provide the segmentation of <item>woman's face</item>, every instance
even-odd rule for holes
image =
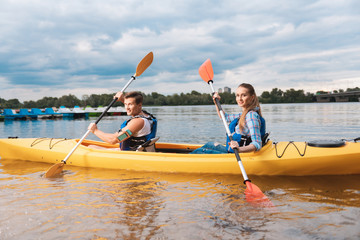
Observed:
[[[245,108],[249,106],[254,99],[254,96],[250,95],[247,88],[242,87],[238,87],[236,91],[236,101],[237,103],[240,107]]]

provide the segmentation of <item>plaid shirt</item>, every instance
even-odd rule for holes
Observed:
[[[260,130],[261,125],[260,116],[256,111],[250,111],[246,114],[245,121],[245,125],[243,130],[240,130],[239,125],[238,123],[235,128],[235,132],[244,136],[248,136],[251,137],[252,142],[250,144],[254,145],[256,149],[256,151],[260,150],[262,146],[262,142]],[[240,118],[241,114],[242,113],[234,114],[229,114],[225,113],[225,118],[228,124],[232,121],[237,118]]]

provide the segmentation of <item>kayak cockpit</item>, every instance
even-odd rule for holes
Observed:
[[[155,152],[168,153],[178,153],[187,154],[200,147],[202,145],[190,144],[166,143],[154,143],[155,145]],[[105,142],[102,142],[90,140],[85,140],[80,144],[83,146],[95,149],[109,150],[118,151],[120,150],[118,144],[109,144]],[[79,140],[80,139],[75,140],[78,142]]]

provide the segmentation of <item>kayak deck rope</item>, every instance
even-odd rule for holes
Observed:
[[[49,149],[51,149],[57,144],[60,142],[65,141],[70,139],[63,138],[65,139],[49,138],[38,138],[34,140],[30,147],[32,147],[41,142],[46,140],[50,139],[49,144]],[[54,139],[58,140],[58,141],[52,144],[52,142]]]
[[[354,141],[356,143],[358,141],[360,141],[360,137],[357,138],[348,140],[346,139],[340,139],[343,141],[349,141],[347,142]]]
[[[298,152],[301,157],[303,157],[305,155],[308,144],[309,143],[305,142],[305,146],[304,151],[305,152],[301,153],[298,147],[294,142],[295,141],[289,141],[288,143],[281,154],[280,156],[278,153],[277,144],[279,143],[275,142],[274,143],[276,152],[276,156],[279,158],[282,158],[287,149],[289,145],[294,145],[294,146]],[[348,140],[346,139],[341,139],[341,141],[346,141],[348,142],[353,141],[355,142],[360,141],[360,137],[357,138]]]
[[[279,143],[275,142],[274,143],[276,152],[276,156],[279,158],[282,158],[286,151],[289,145],[294,145],[294,146],[301,157],[303,157],[305,155],[307,146],[308,145],[306,141],[305,144],[304,152],[302,154],[299,149],[293,141],[289,141],[285,148],[284,149],[281,155],[278,154],[277,145]]]

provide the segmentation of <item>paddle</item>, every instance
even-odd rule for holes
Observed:
[[[62,172],[64,164],[66,164],[66,162],[72,154],[82,142],[89,134],[91,130],[88,130],[74,147],[65,158],[65,159],[49,168],[45,174],[44,177],[45,177],[49,178],[54,177]],[[154,53],[150,52],[141,60],[136,69],[136,73],[131,78],[121,91],[122,92],[124,92],[126,88],[130,85],[132,81],[134,81],[136,77],[140,76],[151,64],[153,60],[153,54]],[[97,124],[102,118],[110,108],[118,99],[119,98],[114,98],[112,101],[96,121],[95,124]]]
[[[234,148],[234,152],[244,180],[244,184],[246,184],[246,188],[245,193],[247,201],[253,203],[257,204],[259,203],[263,206],[273,207],[273,205],[270,201],[255,184],[251,183],[247,175],[239,154],[238,149]],[[212,81],[214,75],[212,65],[210,59],[208,59],[199,67],[199,73],[202,79],[210,85],[212,94],[216,93],[213,87],[213,79]],[[218,99],[216,97],[215,102],[221,116],[221,118],[226,130],[226,132],[231,142],[233,140],[232,135],[230,131],[227,123],[225,119],[225,115],[223,110]]]

